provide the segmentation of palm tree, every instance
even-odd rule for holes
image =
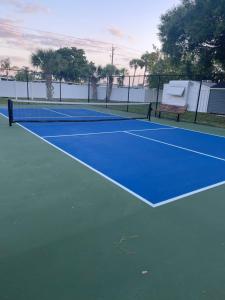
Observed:
[[[102,75],[102,70],[103,70],[101,66],[96,67],[94,64],[94,63],[91,62],[89,65],[89,76],[92,89],[92,99],[98,100],[98,96],[97,89],[99,80],[101,79],[103,74]]]
[[[10,59],[8,58],[4,58],[6,59],[2,59],[0,62],[0,66],[3,71],[5,71],[5,75],[8,81],[10,67],[11,67]]]
[[[144,66],[144,72],[143,85],[144,85],[146,73],[147,73],[148,69],[152,59],[152,53],[146,52],[141,56],[142,63],[143,61],[143,65],[142,69]]]
[[[31,62],[34,67],[37,67],[41,69],[44,74],[46,81],[47,100],[52,100],[53,96],[54,88],[52,84],[52,77],[55,70],[56,66],[58,63],[58,59],[56,54],[55,51],[51,50],[44,50],[38,49],[35,54],[34,52],[31,57]]]
[[[134,82],[136,74],[136,72],[138,68],[142,63],[140,59],[132,59],[129,64],[131,68],[134,68],[134,72],[132,86],[134,86]]]
[[[30,81],[34,80],[34,76],[33,72],[30,71],[28,67],[24,66],[22,68],[18,70],[15,76],[15,80],[20,81],[24,81],[24,82],[28,80],[29,81]]]
[[[121,68],[123,69],[119,69],[119,76],[117,80],[118,81],[118,85],[119,87],[123,87],[124,86],[124,82],[125,76],[128,76],[128,70],[125,68]]]
[[[148,70],[150,72],[153,68],[155,64],[159,61],[162,55],[159,50],[155,47],[154,48],[155,51],[151,52],[152,53],[147,52],[142,55],[141,58],[144,63],[145,69],[145,74]]]
[[[103,78],[107,78],[108,83],[107,86],[106,100],[110,100],[112,92],[113,83],[114,79],[114,76],[119,74],[119,70],[117,69],[115,65],[109,64],[102,69],[102,76]]]

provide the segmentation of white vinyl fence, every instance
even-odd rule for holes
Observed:
[[[46,99],[46,86],[45,82],[32,82],[26,83],[28,82],[0,80],[0,97],[17,98],[27,98],[29,92],[29,99]],[[150,89],[146,88],[130,88],[130,90],[126,87],[113,87],[111,96],[109,100],[120,101],[128,102],[128,92],[129,94],[129,102],[155,102],[157,99],[157,89],[155,88]],[[75,84],[61,83],[61,95],[62,99],[88,99],[88,84]],[[106,86],[100,85],[97,89],[97,100],[106,100]],[[60,99],[60,84],[57,82],[53,82],[53,99]],[[162,89],[159,92],[159,102],[162,98]],[[92,99],[92,89],[90,86],[90,99]]]

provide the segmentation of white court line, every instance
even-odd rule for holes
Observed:
[[[223,181],[218,183],[199,189],[198,189],[194,191],[184,194],[178,196],[173,198],[171,198],[167,200],[165,200],[157,204],[154,204],[154,207],[157,207],[162,206],[169,203],[174,202],[183,198],[185,198],[193,195],[199,193],[221,186],[225,184],[225,181]]]
[[[104,118],[110,118],[112,116],[119,118],[125,118],[125,116],[118,115],[114,114],[108,112],[106,113],[100,111],[96,111],[100,114],[102,114],[97,117],[101,118],[99,117]],[[42,108],[59,114],[69,117],[80,117],[78,116],[73,116],[58,112],[52,109],[48,108],[44,108],[46,107]],[[90,117],[94,117],[96,116],[92,116]],[[91,101],[90,103],[92,104]]]
[[[128,131],[124,131],[128,134],[131,135],[144,139],[152,141],[158,143],[166,145],[172,147],[180,149],[186,151],[194,153],[200,155],[208,157],[222,161],[224,161],[225,163],[225,159],[220,157],[215,156],[202,152],[197,151],[187,148],[172,144],[168,143],[155,139],[153,139],[148,137],[142,136]]]
[[[56,111],[48,108],[44,108],[42,109],[47,110],[58,114],[61,115],[69,117],[74,117],[72,116],[64,113],[58,112]]]
[[[171,203],[183,198],[197,194],[201,192],[206,191],[213,188],[221,186],[225,184],[225,181],[219,182],[213,185],[210,185],[205,187],[201,189],[198,189],[188,193],[175,197],[171,198],[156,204],[154,204],[149,200],[146,199],[127,188],[116,181],[107,176],[84,162],[53,144],[45,139],[22,125],[18,123],[15,123],[19,126],[39,139],[50,145],[54,148],[68,156],[74,160],[80,163],[85,166],[89,169],[98,174],[109,181],[113,183],[122,189],[126,191],[140,200],[150,206],[154,208],[162,206],[166,204]],[[9,119],[4,114],[0,113],[3,117]]]
[[[83,136],[96,135],[107,134],[122,133],[126,133],[127,131],[132,132],[137,132],[150,131],[167,130],[173,130],[177,128],[152,128],[150,129],[132,129],[124,130],[112,131],[98,132],[82,133],[63,135],[59,135],[43,136],[43,138],[53,138],[70,137]]]
[[[183,128],[176,127],[174,128],[180,129],[186,131],[194,132],[197,133],[205,135],[212,136],[220,138],[225,139],[225,136],[213,134],[200,131],[194,130]]]
[[[81,160],[72,155],[66,151],[53,144],[47,140],[38,135],[22,125],[18,123],[15,123],[19,126],[30,133],[53,147],[71,158],[76,161],[83,165],[94,172],[98,174],[104,178],[111,182],[119,187],[137,198],[142,201],[149,205],[149,206],[154,207],[154,204],[148,200],[137,194],[131,190],[127,188],[118,182],[109,177],[103,173],[92,167]]]
[[[205,135],[217,137],[224,139],[225,139],[225,136],[215,134],[211,133],[207,133],[199,130],[189,129],[187,128],[174,126],[170,125],[166,125],[166,126],[173,128],[179,129],[181,130],[193,132],[198,133]],[[141,120],[142,119],[138,120],[144,122],[149,122],[156,125],[165,125],[161,123],[151,122],[153,121]],[[200,124],[195,124],[198,125],[202,125]],[[223,129],[222,127],[221,129]]]
[[[119,133],[123,133],[125,131],[111,131],[107,132],[107,131],[105,132],[97,132],[89,133],[85,133],[81,134],[83,133],[78,134],[58,135],[47,136],[43,136],[43,138],[56,138],[69,137],[84,136],[94,135],[109,134]]]
[[[91,116],[85,115],[86,116],[78,115],[71,115],[59,112],[58,111],[47,108],[42,108],[42,109],[50,111],[58,114],[64,116],[72,118],[79,118],[77,119],[82,118],[111,118],[111,114],[110,116],[104,115],[89,115]],[[52,118],[56,118],[52,116],[49,117],[47,116],[45,117],[40,117],[40,119]],[[38,117],[24,117],[27,118],[36,118]],[[39,117],[37,118],[39,119]],[[63,118],[62,116],[61,118]]]
[[[61,152],[65,154],[74,160],[80,163],[109,181],[113,183],[122,189],[126,191],[140,200],[145,203],[154,208],[157,207],[170,203],[189,196],[220,186],[225,184],[225,181],[219,182],[213,185],[207,186],[201,189],[198,189],[188,193],[181,195],[177,197],[171,198],[156,204],[155,204],[129,189],[124,186],[118,182],[109,177],[103,173],[92,167],[79,159],[72,155],[55,145],[36,134],[27,128],[20,124],[17,124],[21,127],[35,136],[53,147]]]
[[[72,116],[73,115],[68,115],[68,117],[73,118],[94,118],[92,117],[97,118],[111,118],[111,116],[101,116],[97,115],[99,116],[91,115],[90,116],[84,115],[85,116],[80,115],[76,115]],[[47,116],[43,117],[31,116],[24,117],[23,115],[23,119],[45,119],[43,120],[47,119],[51,119],[56,118],[55,116]],[[64,119],[66,115],[64,116],[57,116],[57,120],[59,117],[60,119]],[[113,122],[113,119],[112,120]]]

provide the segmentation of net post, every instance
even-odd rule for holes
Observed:
[[[196,108],[195,114],[194,123],[197,123],[197,119],[199,106],[201,94],[202,85],[202,81],[201,79],[200,83],[198,97]]]
[[[157,90],[157,97],[156,101],[155,114],[155,118],[157,114],[158,105],[159,101],[159,97],[160,85],[161,77],[162,76],[158,75],[158,79]]]
[[[15,77],[14,83],[15,97],[16,101],[18,99],[17,94],[17,81]]]
[[[151,120],[152,106],[152,105],[151,101],[149,104],[147,117],[150,122]]]
[[[127,113],[129,109],[129,105],[128,105],[130,101],[130,86],[131,82],[131,78],[129,75],[129,82],[128,89],[128,93],[127,106]]]
[[[13,101],[10,99],[8,99],[8,112],[9,126],[12,126],[13,120]]]

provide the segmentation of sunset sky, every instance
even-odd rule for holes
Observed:
[[[100,0],[71,0],[59,1],[49,0],[45,1],[7,0],[0,0],[0,59],[10,57],[13,65],[29,65],[30,61],[30,54],[38,48],[56,48],[66,46],[74,46],[85,49],[88,59],[98,64],[103,64],[110,63],[110,49],[114,44],[115,48],[115,63],[118,67],[127,66],[130,59],[135,57],[139,57],[143,52],[152,50],[152,44],[160,46],[157,34],[158,30],[157,27],[160,21],[160,16],[168,10],[178,4],[181,0],[141,0],[137,1],[119,0],[114,0],[113,2]]]

